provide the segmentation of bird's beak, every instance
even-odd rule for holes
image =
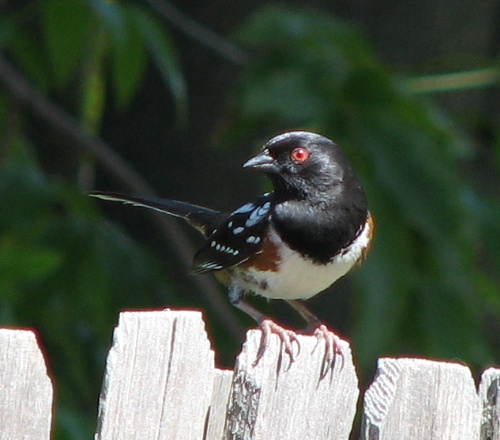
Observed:
[[[271,173],[277,173],[278,169],[275,159],[271,156],[270,157],[269,151],[266,149],[260,153],[247,161],[243,166],[243,168],[247,168],[264,172]]]

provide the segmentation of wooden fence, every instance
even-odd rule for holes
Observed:
[[[254,367],[260,336],[257,330],[250,331],[233,371],[214,368],[214,356],[199,311],[166,311],[121,313],[107,361],[98,414],[95,440],[167,439],[190,440],[254,439],[277,440],[341,440],[349,438],[357,408],[358,382],[350,352],[325,375],[323,369],[323,347],[314,337],[300,336],[301,351],[293,363],[282,353],[278,339],[273,337],[263,359]],[[500,369],[490,368],[483,373],[478,391],[467,366],[419,359],[379,359],[377,376],[362,398],[361,439],[428,440],[500,440]],[[52,387],[41,352],[31,331],[0,329],[0,439],[49,440],[51,428]]]

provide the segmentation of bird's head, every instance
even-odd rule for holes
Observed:
[[[338,146],[329,139],[314,133],[302,131],[294,131],[282,134],[273,138],[265,144],[262,151],[242,165],[246,168],[257,170],[266,173],[273,182],[276,194],[304,198],[312,198],[326,191],[343,192],[346,186],[361,187],[348,161]]]

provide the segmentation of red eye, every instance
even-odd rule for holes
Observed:
[[[299,148],[295,148],[291,153],[291,159],[297,163],[302,163],[306,161],[309,157],[310,153],[308,149],[301,147],[297,147]]]

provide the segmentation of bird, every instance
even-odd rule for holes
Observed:
[[[200,274],[213,272],[218,280],[228,286],[229,301],[256,321],[263,332],[255,363],[262,359],[271,334],[277,334],[291,360],[295,359],[293,344],[300,346],[296,331],[282,326],[259,311],[244,298],[249,292],[269,299],[284,300],[303,317],[307,324],[305,331],[325,340],[325,363],[333,366],[336,355],[343,352],[346,343],[308,309],[303,302],[323,291],[363,262],[370,248],[374,235],[374,220],[369,210],[365,191],[347,158],[339,146],[324,136],[306,131],[290,131],[278,135],[266,142],[259,153],[244,163],[243,168],[263,172],[270,180],[274,189],[228,213],[176,200],[146,197],[116,192],[92,191],[90,196],[156,210],[184,220],[203,234],[205,242],[193,257],[192,273]]]

